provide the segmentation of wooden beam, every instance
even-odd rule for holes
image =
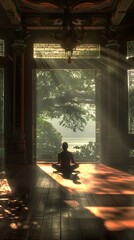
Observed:
[[[1,0],[0,3],[4,9],[6,14],[8,17],[11,23],[11,24],[17,26],[15,25],[20,25],[21,23],[21,18],[16,6],[14,2],[15,1],[10,0],[6,0],[5,2],[5,0]]]
[[[119,25],[127,13],[127,12],[133,1],[134,0],[126,0],[128,1],[124,0],[120,0],[116,8],[116,10],[113,15],[112,18],[112,24],[115,25]]]

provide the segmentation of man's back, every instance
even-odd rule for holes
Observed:
[[[73,153],[68,151],[67,149],[68,147],[68,143],[64,142],[62,145],[63,151],[58,154],[58,163],[54,164],[52,164],[52,167],[56,169],[57,171],[62,172],[62,173],[65,178],[69,178],[69,180],[72,173],[74,170],[75,169],[79,167],[79,165],[75,163]],[[72,165],[69,163],[73,163]]]
[[[73,154],[70,152],[66,150],[64,150],[58,154],[58,162],[61,163],[62,168],[63,167],[70,166],[70,162],[73,162],[74,161]]]

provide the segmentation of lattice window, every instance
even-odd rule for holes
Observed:
[[[0,68],[0,157],[3,157],[4,155],[4,69],[2,68]]]
[[[5,56],[5,41],[2,39],[0,39],[0,56]]]
[[[127,59],[134,57],[134,40],[132,41],[128,41],[127,44]]]
[[[40,43],[35,43],[33,47],[33,57],[36,58],[49,58],[62,59],[66,59],[67,57],[63,48],[61,48],[60,44]],[[100,45],[98,44],[81,44],[74,50],[72,55],[72,59],[89,59],[100,58]]]
[[[134,134],[134,69],[130,69],[132,70],[128,70],[128,133],[130,134]]]

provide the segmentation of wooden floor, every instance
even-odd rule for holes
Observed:
[[[134,178],[133,174],[129,174],[101,164],[90,164],[80,164],[78,178],[75,174],[71,179],[64,179],[61,174],[54,172],[50,164],[44,164],[20,166],[3,166],[0,172],[0,240],[86,240],[134,240]]]

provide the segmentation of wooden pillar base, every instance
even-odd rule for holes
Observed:
[[[104,164],[108,165],[108,166],[124,169],[128,166],[128,161],[127,154],[128,156],[127,150],[126,143],[122,141],[124,140],[120,138],[112,138],[114,139],[109,139],[107,140],[106,153],[106,158]]]
[[[23,138],[14,138],[16,139],[12,139],[9,144],[9,147],[6,159],[6,163],[11,164],[9,163],[14,164],[25,164],[27,163],[26,158],[26,146],[25,139]]]

